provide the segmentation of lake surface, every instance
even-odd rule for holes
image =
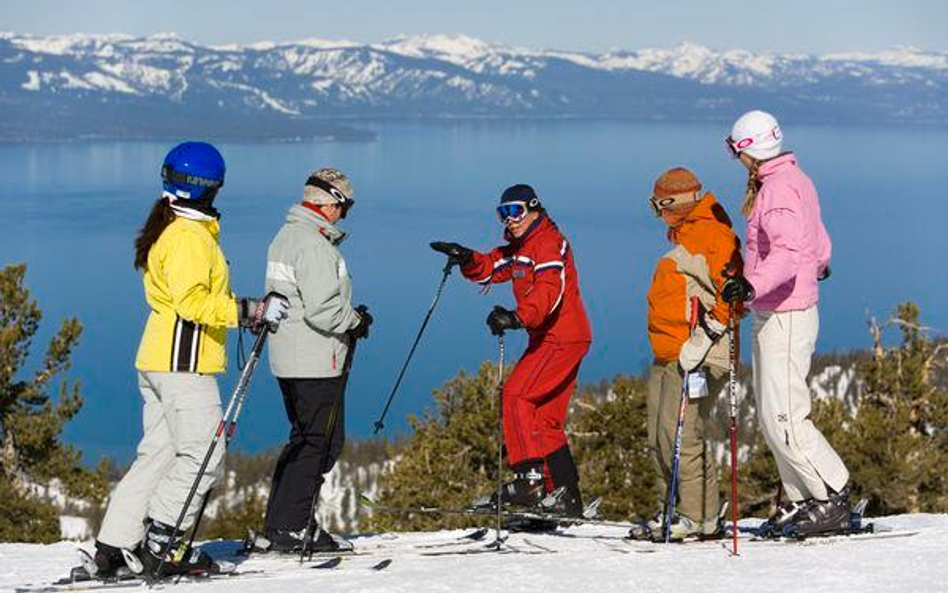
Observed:
[[[554,121],[408,122],[365,123],[379,134],[369,143],[220,144],[228,166],[227,181],[216,203],[222,211],[222,246],[229,260],[236,294],[259,294],[262,290],[267,247],[312,169],[336,165],[352,177],[357,205],[343,226],[351,233],[343,248],[353,279],[356,303],[368,303],[376,319],[371,339],[360,346],[347,398],[347,432],[354,436],[368,436],[435,290],[444,260],[427,247],[432,239],[456,240],[482,249],[499,243],[502,231],[493,211],[499,192],[512,183],[531,183],[573,246],[595,338],[580,377],[584,383],[644,370],[651,356],[645,332],[645,296],[656,259],[667,248],[664,229],[645,203],[655,177],[669,166],[691,167],[730,212],[741,235],[745,225],[738,212],[745,170],[725,153],[722,140],[729,129],[717,124],[650,124],[610,121]],[[45,313],[34,349],[34,365],[59,321],[76,314],[86,327],[69,376],[82,380],[85,407],[68,428],[68,437],[94,462],[102,453],[128,459],[140,434],[140,403],[133,360],[147,313],[139,276],[132,267],[132,240],[160,191],[159,166],[170,143],[105,142],[39,145],[0,145],[0,264],[28,262],[27,283]],[[822,285],[820,351],[868,347],[867,311],[884,318],[900,302],[911,298],[921,306],[924,323],[943,332],[948,324],[946,263],[948,206],[948,129],[798,126],[785,122],[786,141],[820,190],[824,219],[834,242],[833,277]],[[386,423],[388,434],[406,429],[405,416],[431,404],[430,392],[458,373],[497,356],[497,346],[483,322],[494,303],[513,304],[509,287],[498,286],[485,296],[455,273],[450,280]],[[254,378],[235,446],[254,451],[278,445],[287,432],[278,388],[265,363]],[[235,383],[235,332],[231,332],[231,372],[220,381],[226,399]],[[525,341],[520,335],[509,340],[508,356],[517,355]]]

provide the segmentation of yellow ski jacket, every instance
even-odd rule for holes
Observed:
[[[217,220],[199,221],[178,216],[162,233],[150,250],[143,279],[145,295],[151,310],[137,355],[136,368],[141,371],[184,372],[214,374],[226,371],[226,330],[238,324],[237,303],[230,289],[228,266],[218,243],[219,226]]]

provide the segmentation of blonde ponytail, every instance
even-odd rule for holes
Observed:
[[[753,164],[749,167],[749,171],[744,199],[741,208],[742,214],[748,219],[753,211],[754,206],[760,187],[760,183],[758,179],[758,174],[761,161],[754,159]]]

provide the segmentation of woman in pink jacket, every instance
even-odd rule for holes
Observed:
[[[831,242],[821,219],[818,195],[810,179],[798,166],[795,154],[782,151],[782,134],[775,117],[761,111],[751,111],[738,118],[726,143],[731,152],[750,172],[742,212],[747,217],[745,273],[728,281],[722,289],[722,297],[729,302],[746,301],[753,313],[753,375],[759,425],[775,458],[788,501],[760,528],[763,535],[807,535],[846,532],[852,528],[848,498],[848,471],[840,457],[810,420],[811,403],[807,377],[819,327],[817,283],[830,275]]]

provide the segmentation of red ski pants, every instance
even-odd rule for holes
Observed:
[[[589,342],[538,342],[530,344],[506,381],[503,392],[503,425],[509,465],[514,465],[526,459],[541,459],[568,443],[564,428],[569,401],[576,384],[579,367],[589,347]]]

